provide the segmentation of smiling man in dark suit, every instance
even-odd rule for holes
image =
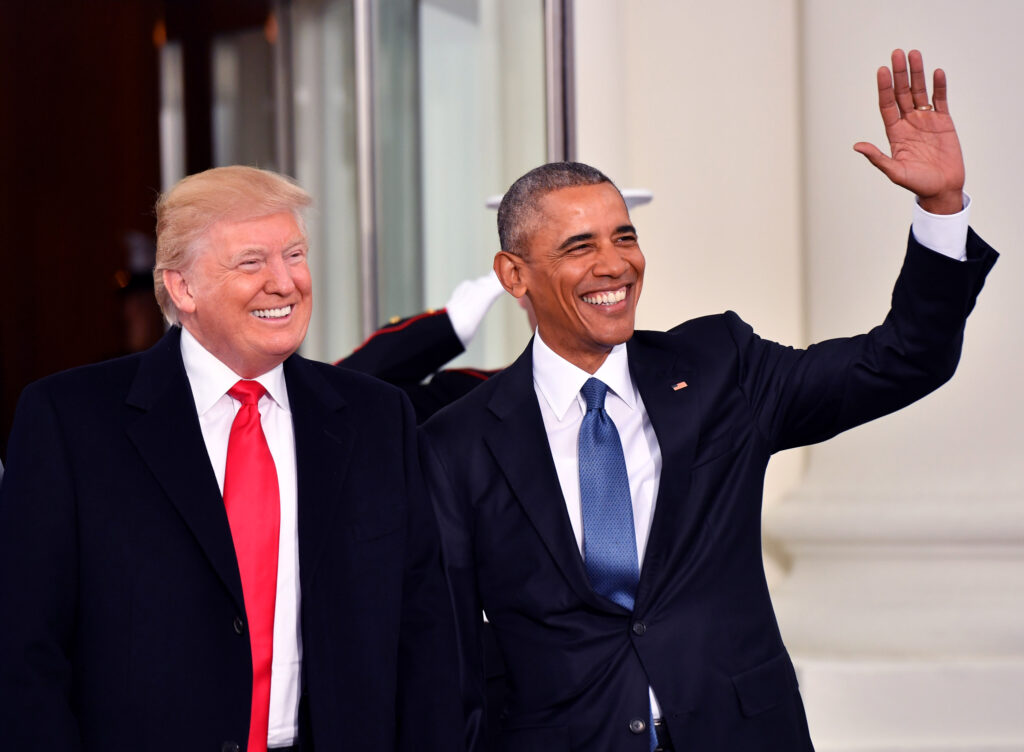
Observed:
[[[997,255],[967,227],[963,161],[947,106],[945,75],[935,71],[933,104],[929,104],[921,56],[897,51],[878,75],[879,103],[893,157],[866,143],[855,146],[891,179],[918,196],[907,255],[885,321],[865,335],[794,349],[763,340],[733,312],[697,319],[665,332],[633,331],[645,266],[636,231],[615,185],[592,167],[574,163],[547,164],[518,179],[504,196],[498,219],[501,247],[494,269],[511,295],[530,297],[539,324],[533,341],[517,362],[426,423],[428,473],[437,508],[465,659],[464,686],[469,747],[482,750],[495,732],[486,726],[480,650],[481,611],[487,612],[506,666],[506,695],[497,743],[504,750],[615,752],[666,749],[690,752],[793,752],[812,749],[794,670],[774,618],[762,565],[760,513],[764,471],[773,452],[818,441],[909,404],[950,378],[958,361],[966,318]]]
[[[400,391],[372,379],[296,356],[306,332],[312,304],[307,240],[301,215],[311,197],[280,175],[245,167],[226,167],[187,177],[157,202],[157,298],[173,328],[148,352],[51,376],[25,389],[10,438],[8,468],[0,493],[0,716],[4,748],[21,750],[346,750],[454,750],[460,747],[455,640],[433,514],[422,485],[412,408]]]

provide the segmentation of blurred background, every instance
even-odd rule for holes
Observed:
[[[303,354],[330,361],[345,355],[386,319],[442,305],[457,282],[486,272],[497,245],[494,214],[484,203],[528,169],[550,159],[574,158],[599,166],[621,186],[650,189],[655,201],[632,212],[648,262],[639,326],[664,329],[693,316],[735,309],[765,337],[796,345],[866,330],[884,316],[909,227],[911,201],[850,148],[859,139],[885,146],[876,106],[875,71],[895,47],[920,48],[929,71],[940,65],[949,73],[951,107],[966,154],[973,226],[1003,254],[968,326],[963,362],[953,382],[915,406],[818,447],[783,453],[770,466],[765,503],[766,563],[783,634],[796,660],[815,742],[822,751],[1006,752],[1024,750],[1024,439],[1022,269],[1017,249],[1022,236],[1021,55],[1017,38],[1024,19],[1020,0],[721,0],[70,0],[4,0],[0,5],[0,156],[4,302],[0,323],[0,458],[20,389],[47,373],[146,347],[163,333],[150,282],[155,198],[181,176],[220,164],[246,163],[290,173],[317,198],[310,225],[316,306]],[[522,312],[506,299],[493,309],[462,363],[489,368],[509,363],[530,337]]]

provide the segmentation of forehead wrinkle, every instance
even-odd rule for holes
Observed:
[[[201,243],[196,243],[197,256],[223,249],[233,243],[223,237],[228,227],[257,222],[277,215],[268,215],[264,217],[258,217],[236,220],[223,220],[214,224],[200,239]],[[265,255],[278,245],[279,238],[273,237],[262,241],[246,238],[233,241],[238,246],[238,250],[231,253],[229,258],[233,260],[248,253],[256,253]],[[281,251],[285,252],[299,245],[309,244],[303,227],[293,213],[292,218],[295,222],[295,232],[289,232],[286,240],[281,243]],[[279,212],[284,215],[288,212]]]
[[[553,221],[555,217],[548,204],[551,197],[563,191],[605,185],[605,183],[574,185],[555,188],[534,196],[520,211],[519,231],[516,240],[520,256],[526,259],[533,235],[544,221]],[[591,226],[585,225],[571,236],[549,249],[548,251],[563,250],[565,245],[574,239],[592,239],[600,234]],[[626,224],[618,227],[614,232],[636,232],[632,225]],[[589,214],[586,210],[573,212],[581,224],[585,221],[583,216]],[[621,196],[615,188],[611,186],[621,202]],[[628,209],[625,216],[628,218]],[[593,225],[592,221],[587,225]]]
[[[242,257],[248,254],[258,254],[264,256],[273,251],[273,243],[269,244],[254,243],[245,244],[237,251],[230,256],[232,260]],[[281,246],[281,252],[286,253],[294,248],[305,244],[305,239],[301,237],[296,237]]]

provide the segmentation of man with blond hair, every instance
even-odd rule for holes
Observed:
[[[302,211],[312,201],[306,192],[280,175],[247,167],[225,167],[190,176],[157,202],[156,295],[171,329],[155,347],[144,353],[51,376],[24,390],[10,438],[7,475],[0,490],[0,718],[4,748],[21,750],[371,750],[456,749],[460,742],[452,618],[439,558],[436,522],[421,485],[413,412],[401,392],[366,377],[296,356],[313,306]]]

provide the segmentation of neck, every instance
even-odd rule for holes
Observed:
[[[552,344],[538,327],[537,334],[548,348],[563,359],[584,371],[592,375],[603,365],[614,346],[597,349],[571,349]]]

